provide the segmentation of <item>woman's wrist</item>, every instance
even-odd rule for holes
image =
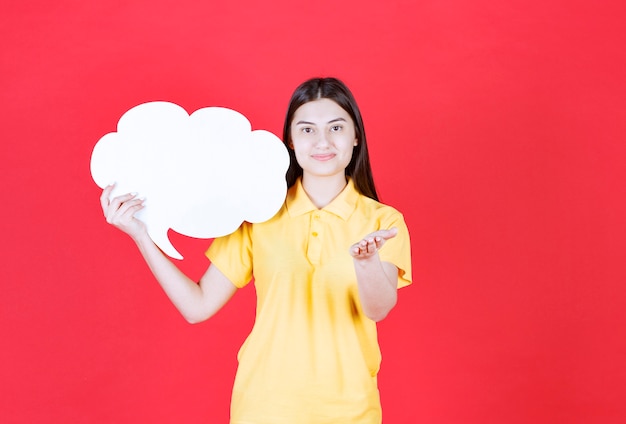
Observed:
[[[154,243],[148,234],[145,230],[136,235],[131,235],[132,238],[137,245],[141,248],[142,246],[146,246]]]

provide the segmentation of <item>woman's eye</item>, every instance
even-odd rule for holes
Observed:
[[[309,127],[304,127],[300,130],[304,133],[308,134],[313,132],[313,129]]]
[[[331,131],[335,132],[338,131],[339,131],[343,128],[339,125],[336,125],[331,127]]]

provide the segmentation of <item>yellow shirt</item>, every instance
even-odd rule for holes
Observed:
[[[379,253],[381,260],[393,263],[399,268],[398,288],[411,283],[410,245],[408,231],[402,215],[394,209],[359,194],[350,181],[342,193],[323,209],[317,209],[309,199],[299,181],[289,190],[284,206],[271,220],[258,224],[245,223],[233,234],[214,240],[206,256],[238,287],[244,287],[253,277],[257,294],[256,320],[252,330],[238,353],[239,365],[233,391],[231,414],[231,424],[381,423],[381,410],[376,380],[381,358],[377,341],[376,324],[365,316],[361,308],[353,262],[348,247],[375,230],[398,227],[398,235],[386,242]]]

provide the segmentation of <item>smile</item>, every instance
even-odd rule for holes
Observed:
[[[311,155],[312,158],[319,161],[327,161],[333,159],[336,155],[332,153],[328,153],[326,154],[317,154]]]

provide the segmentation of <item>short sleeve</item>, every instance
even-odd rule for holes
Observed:
[[[394,264],[398,269],[398,289],[412,284],[411,263],[411,251],[410,238],[407,226],[401,213],[394,211],[395,212],[382,222],[381,228],[388,229],[395,227],[398,229],[397,235],[386,242],[379,252],[380,257],[382,261]]]
[[[217,267],[236,287],[241,288],[248,284],[252,278],[253,265],[251,228],[252,224],[245,222],[233,233],[215,239],[207,251],[206,255],[213,265]]]

